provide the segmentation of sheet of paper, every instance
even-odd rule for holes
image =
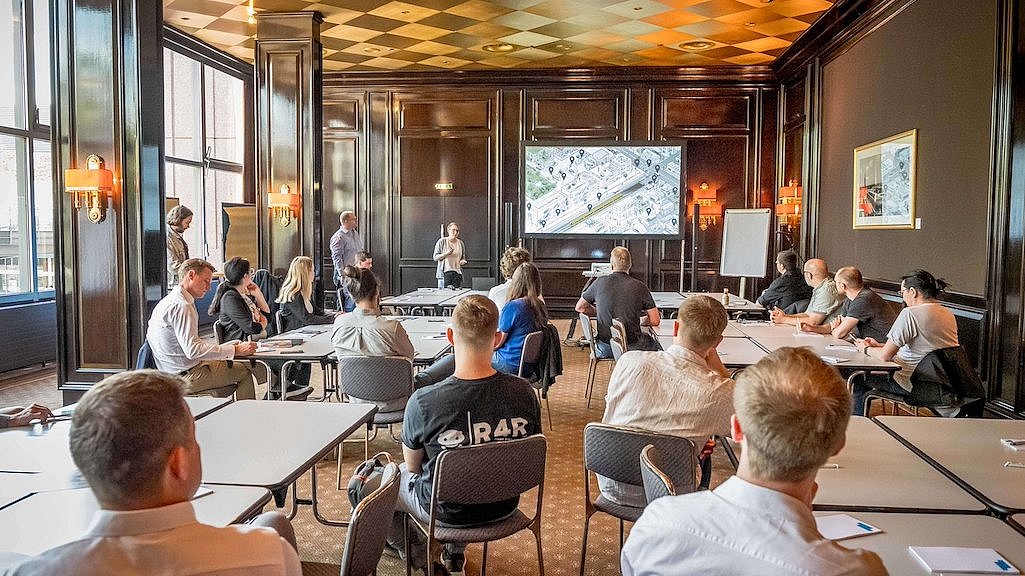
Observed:
[[[994,550],[989,548],[945,547],[933,547],[909,546],[910,553],[932,572],[955,573],[1012,574],[1020,574],[1019,570]]]
[[[849,361],[848,359],[840,357],[830,356],[824,355],[820,356],[821,360],[827,363],[834,364],[844,363]]]
[[[854,537],[877,533],[883,531],[878,528],[861,521],[847,514],[837,514],[828,516],[820,516],[816,517],[816,521],[819,532],[826,538],[830,540],[841,540]]]

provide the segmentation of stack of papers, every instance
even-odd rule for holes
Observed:
[[[1008,574],[1020,574],[1019,570],[1012,565],[996,551],[990,548],[938,547],[909,546],[909,552],[931,572],[957,573]]]
[[[832,540],[840,540],[882,532],[879,528],[868,524],[846,514],[835,514],[837,515],[823,516],[816,517],[816,521],[819,532],[827,539]]]
[[[832,364],[837,364],[841,363],[848,362],[848,359],[840,357],[823,355],[820,356],[821,360],[827,363]]]

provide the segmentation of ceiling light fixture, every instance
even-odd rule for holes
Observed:
[[[513,51],[515,47],[511,44],[507,43],[494,43],[490,44],[482,45],[482,50],[485,51],[495,53],[502,53],[509,52]]]
[[[756,23],[754,22],[747,22],[743,25],[746,27],[752,27],[756,26]]]
[[[254,0],[249,0],[247,9],[248,21],[249,24],[255,24],[256,22],[255,17],[255,13]]]
[[[715,44],[708,41],[689,41],[691,42],[686,42],[680,45],[681,48],[688,50],[702,50],[710,48]]]
[[[364,52],[369,53],[377,53],[381,52],[381,49],[374,47],[367,47],[363,49]]]

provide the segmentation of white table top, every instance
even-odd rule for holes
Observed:
[[[678,292],[650,292],[657,308],[662,309],[669,309],[670,312],[675,312],[683,301],[684,299],[683,295]]]
[[[849,515],[881,529],[883,532],[839,541],[842,546],[853,549],[859,548],[876,552],[881,558],[890,574],[904,576],[929,574],[928,570],[910,554],[907,546],[939,546],[993,548],[1020,570],[1025,570],[1025,541],[1022,536],[1004,522],[992,517],[981,515],[917,514],[854,512]],[[816,516],[830,515],[835,512],[815,512]]]
[[[196,435],[202,450],[203,479],[205,483],[259,486],[273,489],[286,486],[311,467],[346,437],[373,417],[377,407],[371,404],[352,404],[245,400],[235,402],[196,422]]]
[[[283,333],[261,341],[257,344],[289,340],[302,342],[281,348],[264,348],[258,347],[257,352],[247,358],[263,360],[271,359],[292,360],[316,360],[325,359],[335,352],[331,340],[333,330],[331,324],[307,326]]]
[[[0,511],[0,550],[19,554],[36,555],[48,549],[68,543],[82,536],[90,524],[93,514],[99,507],[91,490],[87,488],[46,492],[34,494]],[[199,523],[221,527],[244,520],[260,510],[270,499],[270,494],[265,488],[234,486],[209,486],[213,492],[192,501]]]
[[[734,294],[730,294],[730,302],[726,307],[727,311],[732,312],[742,311],[755,312],[762,312],[766,309],[756,302],[744,299]],[[685,298],[699,295],[712,297],[722,302],[722,292],[683,292],[682,294]]]
[[[892,362],[886,362],[877,358],[868,356],[858,351],[853,344],[830,336],[796,331],[793,325],[778,325],[770,323],[737,323],[738,329],[748,335],[759,345],[770,352],[784,347],[807,347],[821,357],[844,359],[833,364],[840,370],[866,370],[895,371],[899,369],[898,365]]]
[[[918,452],[955,477],[991,507],[1002,513],[1025,512],[1025,468],[1005,467],[1004,463],[1008,461],[1025,463],[1025,451],[1017,452],[1001,443],[1000,438],[1025,439],[1025,421],[1019,420],[951,418],[923,418],[885,416],[876,419],[881,425],[906,441]]]
[[[232,398],[198,397],[186,396],[185,401],[195,419],[199,419],[210,414],[232,402]]]
[[[748,338],[724,338],[717,348],[721,360],[726,367],[745,367],[756,363],[767,354]],[[658,336],[658,340],[661,346],[666,349],[673,344],[673,336]]]
[[[444,302],[469,290],[467,289],[429,288],[417,288],[419,289],[400,295],[381,299],[380,306],[422,307],[439,306]]]
[[[489,291],[485,290],[464,290],[459,294],[448,299],[439,305],[443,308],[453,308],[457,305],[459,301],[468,296],[473,295],[480,295],[486,297],[488,296]]]
[[[846,445],[840,453],[829,460],[827,466],[819,471],[817,478],[819,487],[814,503],[816,509],[934,511],[980,512],[986,510],[984,505],[931,466],[867,418],[852,416],[848,427]],[[835,469],[827,467],[832,463],[840,467]]]
[[[15,472],[51,474],[66,479],[76,473],[77,469],[72,460],[68,444],[68,440],[71,422],[66,420],[0,430],[0,472]]]
[[[445,334],[447,328],[451,326],[451,317],[441,316],[387,316],[387,318],[398,320],[402,325],[404,330],[413,338],[413,334],[434,335]]]
[[[662,319],[657,327],[650,327],[656,336],[674,336],[676,319]],[[748,336],[740,331],[735,321],[729,321],[723,333],[723,338],[745,338]]]

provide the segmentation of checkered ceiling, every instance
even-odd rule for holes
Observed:
[[[355,71],[460,69],[475,70],[552,67],[761,65],[769,63],[784,52],[836,0],[313,0],[164,0],[164,22],[243,59],[253,61],[256,27],[249,12],[319,11],[324,17],[321,34],[325,70]]]

